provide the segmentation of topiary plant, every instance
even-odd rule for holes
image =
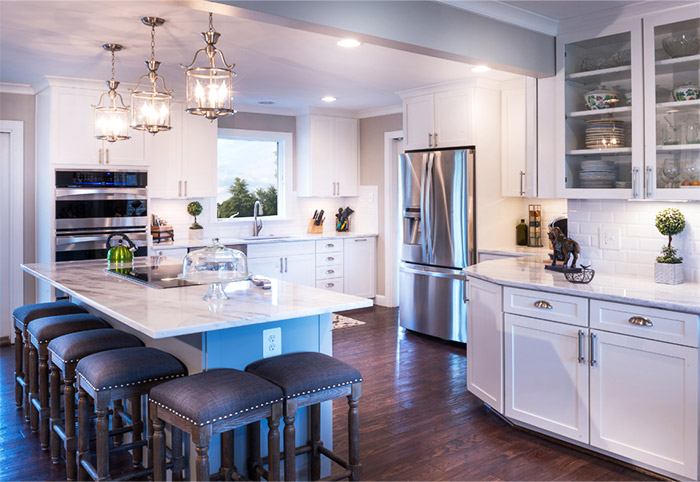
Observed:
[[[196,201],[192,201],[187,206],[187,213],[194,217],[194,222],[189,229],[195,229],[193,230],[204,229],[197,221],[197,216],[203,212],[203,208],[200,202]]]
[[[677,256],[677,249],[673,248],[671,244],[673,236],[681,233],[685,227],[685,219],[682,213],[677,208],[668,208],[661,211],[656,215],[655,226],[662,235],[668,236],[668,245],[662,247],[662,254],[656,259],[657,263],[674,264],[682,263],[683,258]]]

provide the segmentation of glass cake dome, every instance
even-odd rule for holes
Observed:
[[[187,254],[183,261],[182,273],[179,277],[190,282],[210,285],[209,289],[203,300],[215,300],[228,299],[221,284],[250,279],[251,275],[248,271],[247,256],[239,250],[228,248],[221,244],[218,238],[214,238],[211,245]]]

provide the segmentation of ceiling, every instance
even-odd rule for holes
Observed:
[[[156,59],[162,62],[159,72],[165,77],[168,88],[184,93],[184,75],[180,63],[189,64],[196,50],[205,46],[200,33],[207,29],[207,13],[182,6],[152,1],[0,1],[0,82],[27,84],[39,82],[45,75],[107,80],[110,76],[110,55],[101,48],[102,43],[121,43],[126,49],[117,53],[116,80],[132,83],[146,72],[144,61],[150,57],[150,30],[138,20],[145,15],[164,17],[167,23],[156,29]],[[239,104],[257,105],[260,101],[273,101],[273,108],[299,111],[308,107],[329,107],[319,99],[327,94],[338,97],[332,108],[357,111],[401,105],[396,91],[472,77],[471,65],[368,44],[350,50],[336,46],[338,38],[239,18],[214,15],[214,26],[222,35],[218,45],[225,54],[228,62],[236,62],[236,99]],[[509,73],[492,71],[480,76],[500,81],[517,77]]]

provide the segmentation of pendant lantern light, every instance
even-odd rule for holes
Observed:
[[[171,129],[170,118],[170,102],[172,98],[172,91],[167,89],[164,78],[157,73],[160,63],[155,60],[155,27],[163,25],[164,19],[156,17],[144,17],[140,20],[146,25],[151,27],[151,59],[145,62],[148,68],[148,73],[139,78],[135,89],[131,91],[131,128],[138,130],[146,131],[152,134]],[[142,89],[141,82],[147,79],[149,85]],[[163,89],[158,90],[158,83],[159,79]]]
[[[235,74],[232,70],[235,64],[228,65],[222,51],[215,46],[221,34],[213,29],[212,13],[209,13],[209,30],[202,33],[206,47],[197,51],[192,62],[189,66],[181,65],[186,71],[186,111],[191,114],[203,116],[212,121],[218,117],[234,114],[232,81]],[[202,52],[206,54],[208,61],[208,66],[196,67],[197,56]],[[224,67],[216,67],[216,53],[219,54]]]
[[[111,143],[121,140],[126,140],[130,138],[128,134],[129,114],[129,109],[124,103],[121,95],[115,91],[120,83],[115,80],[115,52],[120,51],[123,47],[118,44],[104,44],[103,48],[111,53],[111,80],[106,81],[109,90],[101,95],[97,104],[92,106],[95,110],[95,137],[100,140],[105,140]],[[103,100],[106,96],[109,98],[103,106]]]

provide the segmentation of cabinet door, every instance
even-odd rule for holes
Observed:
[[[335,142],[333,147],[334,151],[333,162],[334,172],[333,177],[333,181],[337,183],[336,195],[343,197],[354,196],[358,196],[359,172],[358,140],[359,128],[359,123],[357,119],[345,118],[335,118],[334,134]]]
[[[506,399],[505,416],[581,442],[588,442],[588,366],[585,354],[587,330],[574,326],[511,314],[505,314],[505,375]]]
[[[283,269],[284,273],[283,278],[285,281],[302,285],[316,287],[315,254],[306,254],[304,255],[296,255],[284,257],[283,262],[284,264]]]
[[[503,374],[502,303],[502,288],[498,285],[486,282],[478,279],[469,278],[469,307],[467,323],[467,355],[469,362],[467,366],[467,386],[468,390],[501,414],[504,414],[503,397]]]
[[[536,80],[532,78],[524,78],[508,82],[501,92],[501,156],[502,196],[520,196],[535,197],[537,193],[537,168],[536,149],[537,143]]]
[[[591,331],[590,404],[590,445],[695,480],[698,475],[698,351],[692,348],[599,331]]]
[[[174,198],[181,197],[183,189],[182,176],[182,135],[181,131],[183,127],[183,104],[171,103],[171,130],[157,133],[150,139],[149,152],[149,173],[148,177],[149,195],[154,198]]]
[[[434,103],[433,94],[427,94],[406,99],[404,102],[404,133],[405,149],[407,150],[428,148],[431,147],[432,136],[435,132],[434,115]]]
[[[284,263],[284,257],[266,257],[264,258],[248,258],[248,265],[249,271],[258,276],[268,277],[278,279],[283,279],[284,275],[283,271]]]
[[[217,189],[217,148],[218,126],[217,121],[212,122],[203,117],[189,114],[182,110],[183,119],[181,135],[182,139],[182,160],[183,196],[187,198],[215,197]]]
[[[450,147],[474,145],[474,138],[472,118],[474,107],[472,89],[461,89],[456,91],[441,92],[434,95],[435,134],[438,138],[434,140],[434,147]]]
[[[148,165],[147,156],[147,149],[146,144],[151,140],[146,138],[146,133],[130,129],[129,132],[130,139],[112,143],[104,142],[105,152],[104,160],[106,165],[121,166],[144,166]]]
[[[345,293],[368,298],[372,298],[376,296],[376,260],[375,237],[364,238],[346,239],[344,243],[344,289]]]
[[[310,141],[311,163],[311,195],[318,197],[329,197],[334,195],[334,172],[333,161],[335,153],[334,145],[335,141],[335,125],[334,118],[326,116],[311,116],[311,137]]]
[[[100,94],[98,91],[86,91],[75,89],[56,89],[56,99],[52,106],[56,108],[58,112],[51,116],[55,119],[56,133],[55,141],[56,153],[53,163],[68,165],[86,165],[97,167],[104,162],[103,143],[95,138],[94,123],[94,110],[91,106],[98,102]]]

